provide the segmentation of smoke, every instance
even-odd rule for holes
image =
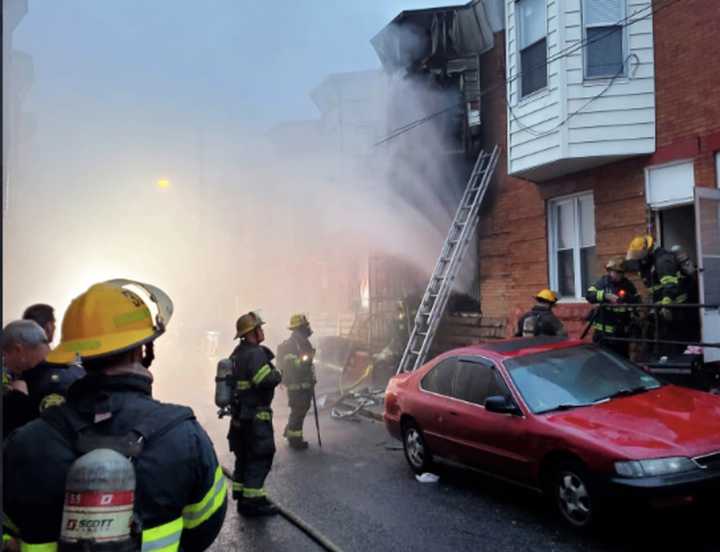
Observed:
[[[150,120],[130,108],[115,112],[79,102],[66,105],[63,121],[39,120],[36,136],[16,136],[22,149],[12,167],[11,202],[3,222],[4,322],[14,319],[32,302],[54,304],[59,321],[72,298],[100,280],[122,277],[151,283],[167,291],[177,307],[166,335],[157,341],[155,366],[157,394],[164,399],[208,403],[215,359],[230,353],[236,318],[248,310],[259,309],[266,322],[267,344],[274,349],[287,335],[286,325],[292,312],[304,312],[317,321],[353,311],[360,303],[370,255],[381,254],[401,259],[422,275],[431,273],[462,191],[464,163],[451,136],[452,114],[434,119],[381,146],[373,145],[394,129],[460,101],[456,92],[435,88],[430,82],[389,76],[378,70],[329,78],[313,95],[321,109],[316,119],[291,122],[264,133],[236,118],[172,117],[173,110],[162,109]],[[466,287],[471,277],[459,280]]]

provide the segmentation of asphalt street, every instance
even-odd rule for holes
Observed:
[[[720,551],[720,535],[710,511],[691,508],[666,511],[638,511],[623,514],[603,529],[590,534],[579,534],[561,524],[544,500],[528,491],[486,478],[468,470],[447,467],[439,470],[440,480],[436,483],[419,483],[406,464],[399,442],[390,438],[382,424],[366,419],[353,421],[332,419],[326,409],[320,417],[324,448],[318,449],[311,418],[306,419],[305,432],[313,447],[306,451],[289,450],[280,435],[287,415],[285,396],[280,391],[274,402],[277,452],[273,468],[266,485],[271,498],[297,515],[344,551],[388,550],[479,551],[608,551],[667,550]],[[313,551],[321,548],[282,517],[266,519],[245,519],[239,516],[230,500],[225,526],[211,551],[246,550]],[[212,436],[222,463],[230,468],[233,462],[225,438],[228,421],[208,418],[202,421]]]

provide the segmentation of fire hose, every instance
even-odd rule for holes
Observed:
[[[330,552],[341,552],[341,549],[338,547],[322,534],[286,508],[275,502],[272,503],[278,508],[281,515],[292,524],[302,531],[322,548]],[[225,476],[232,482],[232,473],[223,465],[222,470]]]

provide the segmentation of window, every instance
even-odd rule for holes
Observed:
[[[596,263],[594,201],[591,193],[565,198],[551,200],[548,205],[548,226],[550,250],[550,279],[552,288],[558,290],[561,297],[572,298],[581,298],[590,283],[590,279],[597,275]]]
[[[547,83],[547,64],[546,19],[545,0],[518,0],[516,4],[516,18],[518,30],[518,34],[521,82],[521,96],[526,96],[545,87]]]
[[[457,368],[457,359],[451,358],[441,362],[429,371],[422,380],[421,387],[430,392],[448,396],[452,396],[452,384]]]
[[[622,390],[656,389],[662,384],[655,378],[639,369],[636,365],[597,346],[586,345],[549,351],[515,358],[504,362],[510,376],[529,408],[535,413],[576,406],[585,406],[606,398]]]
[[[461,400],[481,405],[484,405],[486,399],[490,396],[497,396],[510,397],[509,391],[497,372],[493,366],[480,361],[459,361],[458,368],[453,385],[452,396]]]
[[[493,376],[493,371],[492,367],[479,362],[465,361],[460,361],[458,371],[453,386],[453,397],[476,404],[483,405],[488,395],[489,386]]]
[[[624,35],[624,26],[620,23],[625,17],[625,0],[583,0],[584,39],[587,45],[585,49],[585,78],[614,77],[624,73]]]

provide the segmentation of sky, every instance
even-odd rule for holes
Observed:
[[[218,0],[71,0],[29,0],[29,11],[13,35],[14,47],[32,55],[36,78],[24,108],[37,116],[38,125],[51,124],[69,107],[83,101],[85,116],[106,118],[113,113],[133,114],[139,118],[150,118],[167,127],[173,127],[178,118],[191,119],[200,124],[238,124],[246,128],[265,129],[281,121],[311,118],[317,115],[307,93],[329,73],[355,71],[380,67],[369,40],[400,11],[447,4],[420,0]]]
[[[18,156],[12,158],[3,225],[4,321],[12,319],[32,302],[55,304],[60,317],[72,298],[92,283],[113,277],[134,278],[164,287],[177,302],[177,320],[225,332],[240,310],[264,306],[275,327],[282,330],[289,309],[320,310],[307,299],[318,286],[318,259],[333,254],[338,272],[359,263],[370,247],[414,252],[432,264],[442,238],[435,226],[407,207],[405,215],[362,188],[368,182],[325,178],[338,165],[332,154],[296,159],[289,150],[271,154],[261,149],[270,129],[285,121],[316,119],[321,116],[307,94],[329,74],[380,68],[370,40],[401,11],[444,4],[419,0],[192,0],[28,0],[29,10],[12,35],[13,47],[32,56],[34,80],[21,106],[32,122],[12,141]],[[418,175],[409,167],[405,176],[415,184],[426,179],[428,187],[444,184],[423,167]],[[385,189],[381,171],[367,189]],[[158,190],[153,184],[163,177],[172,182],[170,189]],[[408,244],[420,236],[428,236],[419,247]],[[430,159],[418,149],[418,158]]]
[[[13,136],[4,191],[3,230],[3,324],[18,317],[27,305],[39,302],[52,304],[60,321],[71,300],[94,283],[113,278],[128,278],[157,285],[172,297],[176,313],[157,349],[162,389],[193,394],[196,380],[181,385],[165,367],[176,365],[203,367],[202,377],[211,388],[214,364],[195,361],[207,348],[210,334],[219,336],[218,354],[228,354],[237,316],[254,308],[262,311],[271,348],[285,338],[288,316],[295,311],[319,318],[351,314],[365,296],[369,258],[376,252],[402,259],[414,272],[404,284],[411,293],[414,279],[433,267],[455,202],[442,166],[434,160],[442,139],[427,125],[405,155],[394,159],[387,148],[367,168],[330,140],[309,148],[302,131],[281,148],[272,144],[272,129],[285,122],[317,119],[321,116],[308,94],[330,74],[381,69],[369,40],[403,10],[445,5],[419,0],[28,0],[29,10],[12,35],[13,48],[31,56],[35,78],[21,105],[24,124]],[[426,115],[425,93],[404,80],[371,101],[370,111],[382,114],[375,130],[380,132]],[[457,101],[440,93],[431,105]],[[412,201],[389,189],[401,184]],[[155,184],[165,178],[172,184],[162,190]],[[389,101],[392,95],[402,99],[402,109]]]

